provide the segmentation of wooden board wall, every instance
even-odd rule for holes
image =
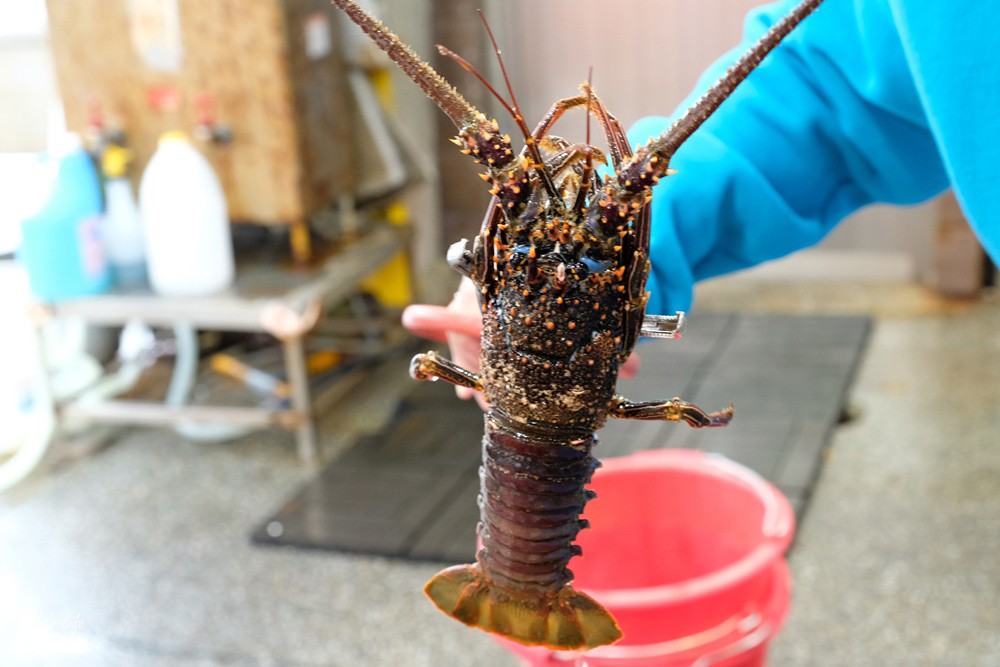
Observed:
[[[199,144],[215,167],[227,196],[231,219],[265,223],[286,223],[300,220],[333,200],[338,192],[352,191],[350,108],[341,58],[336,45],[322,58],[304,56],[303,21],[312,12],[321,12],[331,21],[330,34],[335,41],[337,32],[330,6],[321,0],[164,0],[177,3],[183,51],[181,64],[176,72],[152,70],[138,54],[131,35],[128,0],[47,0],[53,55],[69,128],[80,131],[88,125],[91,106],[98,104],[110,126],[121,126],[137,156],[132,175],[139,175],[155,149],[159,133],[171,129],[191,130],[198,120],[197,96],[208,93],[214,101],[217,121],[232,128],[233,141],[227,145]],[[150,88],[172,84],[182,93],[182,105],[176,113],[156,112],[147,101]]]

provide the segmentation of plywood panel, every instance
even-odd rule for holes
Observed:
[[[88,124],[90,109],[98,104],[110,123],[124,128],[137,155],[137,174],[153,152],[159,132],[177,128],[189,130],[198,122],[198,96],[208,94],[214,102],[216,120],[231,127],[234,139],[229,145],[200,145],[218,172],[226,192],[232,219],[269,223],[297,221],[333,198],[334,191],[352,188],[349,130],[336,131],[349,117],[348,107],[337,48],[321,59],[303,56],[303,21],[310,11],[325,11],[332,21],[331,8],[318,0],[257,1],[227,0],[176,0],[183,54],[177,71],[161,71],[149,66],[138,54],[132,36],[128,0],[48,0],[52,48],[69,127],[80,131]],[[150,88],[172,84],[182,93],[182,106],[174,113],[156,112],[147,101]],[[347,146],[332,147],[347,138]]]

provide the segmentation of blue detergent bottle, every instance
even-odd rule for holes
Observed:
[[[105,292],[111,286],[112,276],[105,255],[102,239],[103,198],[95,165],[77,136],[70,136],[58,157],[58,172],[48,198],[38,211],[22,221],[22,240],[18,255],[27,272],[31,290],[36,298],[48,302]]]

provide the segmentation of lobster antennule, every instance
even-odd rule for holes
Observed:
[[[473,128],[480,132],[493,133],[492,125],[485,116],[472,105],[450,84],[378,20],[368,14],[352,0],[332,0],[333,4],[342,10],[438,105],[459,129]]]
[[[594,150],[591,144],[591,110],[593,99],[592,81],[593,77],[593,67],[591,66],[588,72],[588,77],[584,88],[586,95],[585,109],[586,113],[585,126],[585,147],[586,159],[580,181],[581,185],[574,203],[574,210],[585,212],[587,200],[591,185],[591,179],[594,169]]]
[[[477,78],[501,104],[511,116],[520,131],[525,142],[525,146],[533,161],[534,169],[539,176],[543,185],[552,197],[558,197],[558,192],[550,175],[546,170],[536,139],[529,131],[509,78],[501,50],[492,30],[481,8],[478,13],[494,51],[510,100],[509,104],[477,70],[469,63],[459,56],[445,49],[442,53],[449,56]]]

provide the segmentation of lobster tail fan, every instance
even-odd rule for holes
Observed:
[[[479,132],[493,133],[492,124],[452,86],[391,31],[352,0],[332,0],[333,4],[345,12],[352,21],[356,24],[438,105],[459,129],[474,129]]]
[[[424,591],[440,610],[469,626],[500,635],[526,645],[541,645],[558,650],[584,650],[615,642],[622,637],[622,633],[612,615],[591,597],[566,585],[554,598],[525,596],[519,597],[494,586],[486,579],[476,565],[460,565],[445,569],[433,577],[425,587]]]

